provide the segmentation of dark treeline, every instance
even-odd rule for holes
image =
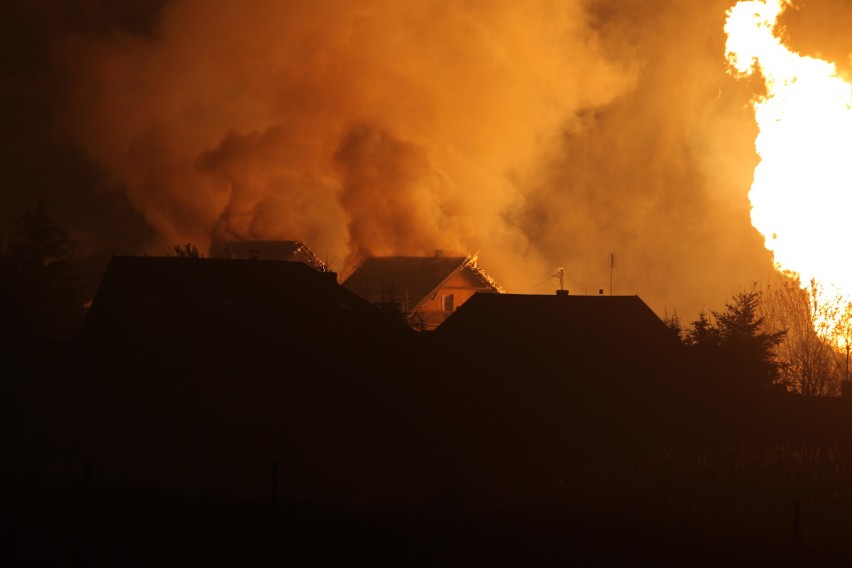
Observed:
[[[363,557],[391,563],[563,564],[567,562],[636,561],[699,563],[824,562],[847,559],[852,518],[852,407],[845,398],[798,397],[778,387],[774,353],[784,334],[767,328],[758,309],[758,291],[738,293],[726,307],[685,327],[664,324],[637,298],[476,295],[433,333],[413,332],[390,310],[377,308],[339,286],[331,276],[298,263],[206,259],[181,245],[172,258],[114,257],[81,328],[85,285],[75,286],[73,244],[39,204],[3,249],[4,318],[2,424],[4,524],[10,527],[1,553],[33,563],[204,561],[324,563]]]
[[[65,230],[50,217],[45,200],[39,200],[36,205],[22,216],[15,232],[0,250],[0,308],[3,316],[0,334],[5,345],[70,337],[77,331],[83,319],[85,301],[76,242],[71,239]]]
[[[708,374],[722,381],[734,381],[733,387],[744,390],[780,389],[779,379],[782,365],[776,357],[776,349],[785,339],[786,331],[771,332],[766,329],[764,317],[760,313],[760,293],[755,289],[735,295],[722,312],[712,312],[713,321],[704,311],[687,329],[681,329],[676,319],[669,320],[667,324],[688,347],[698,366],[707,370]]]

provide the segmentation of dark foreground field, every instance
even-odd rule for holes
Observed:
[[[551,486],[517,488],[511,504],[474,502],[469,496],[450,490],[435,494],[432,501],[408,506],[333,503],[293,498],[287,488],[271,483],[268,464],[259,464],[254,496],[142,488],[139,480],[128,480],[124,486],[98,479],[97,472],[85,469],[58,482],[36,475],[5,494],[2,509],[3,537],[0,552],[5,565],[127,565],[212,564],[245,565],[271,564],[324,565],[360,561],[393,565],[599,565],[603,563],[671,565],[847,565],[852,558],[852,485],[847,467],[833,453],[779,447],[758,449],[742,447],[725,454],[662,451],[640,463],[622,463],[612,468],[577,467]]]
[[[182,359],[125,364],[125,356],[90,366],[96,355],[60,348],[8,355],[6,369],[23,369],[2,383],[0,500],[0,561],[3,565],[326,564],[361,561],[395,565],[591,565],[612,564],[695,565],[848,565],[852,560],[852,457],[846,402],[785,399],[689,406],[680,403],[652,406],[639,391],[602,392],[565,384],[439,368],[355,377],[310,363],[297,368],[288,364],[274,373],[217,358],[215,369]]]

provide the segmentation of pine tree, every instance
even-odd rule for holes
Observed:
[[[705,351],[714,350],[719,348],[722,341],[719,329],[710,319],[706,312],[702,310],[699,315],[698,319],[694,320],[691,328],[685,332],[687,344]]]
[[[768,332],[761,311],[761,293],[754,289],[734,295],[723,311],[701,312],[684,334],[686,343],[691,349],[703,373],[715,381],[725,381],[736,390],[752,392],[778,386],[781,366],[776,355],[776,348],[783,342],[786,332]]]
[[[5,338],[23,340],[41,337],[65,337],[73,333],[81,321],[84,313],[82,305],[81,288],[76,242],[69,237],[65,229],[56,223],[48,214],[46,201],[39,199],[34,207],[20,218],[17,229],[0,257],[0,308],[4,320],[2,333]]]
[[[671,333],[676,338],[680,341],[683,341],[685,332],[680,317],[675,313],[670,316],[667,315],[663,320],[664,323]]]
[[[719,336],[721,349],[724,359],[731,369],[736,370],[752,387],[760,389],[776,386],[779,378],[780,364],[777,360],[775,351],[786,335],[786,331],[772,332],[766,331],[765,321],[760,312],[761,294],[755,287],[751,291],[737,293],[722,312],[713,312]]]

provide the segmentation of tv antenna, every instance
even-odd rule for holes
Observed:
[[[613,273],[615,266],[615,253],[610,253],[610,296],[614,295],[613,294]]]

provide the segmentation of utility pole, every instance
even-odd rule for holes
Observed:
[[[610,256],[610,296],[614,295],[613,294],[613,270],[615,266],[615,253],[611,253]]]

